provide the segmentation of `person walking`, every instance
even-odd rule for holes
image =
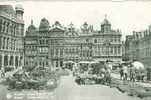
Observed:
[[[2,66],[1,71],[1,76],[2,78],[5,77],[5,70]]]
[[[126,65],[123,66],[124,79],[125,80],[127,80],[128,74],[128,69]]]
[[[110,86],[111,84],[111,75],[112,65],[108,62],[107,61],[106,67],[106,71],[105,76],[106,84]]]
[[[132,65],[130,68],[130,81],[135,82],[136,75],[135,70],[135,69]]]
[[[122,65],[119,66],[120,70],[119,71],[120,75],[120,79],[123,80],[123,78],[124,74]]]

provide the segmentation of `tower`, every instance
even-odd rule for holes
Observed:
[[[21,20],[23,20],[23,16],[24,10],[21,5],[17,5],[15,8],[16,12],[16,19]]]
[[[105,19],[104,19],[102,24],[101,25],[101,31],[104,33],[112,31],[111,30],[111,25],[107,18],[107,15],[105,15]]]

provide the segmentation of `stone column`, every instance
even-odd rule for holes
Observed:
[[[8,49],[11,50],[11,38],[9,38],[8,45]]]
[[[14,60],[13,58],[13,67],[16,68],[15,63],[16,56],[13,56]]]
[[[16,50],[16,41],[14,39],[14,41],[13,44],[14,42],[13,49]]]
[[[10,55],[8,55],[8,62],[7,66],[10,66]]]
[[[56,51],[55,47],[53,50],[53,52],[54,52],[52,56],[52,58],[55,57]]]
[[[3,39],[2,44],[3,44],[2,48],[5,49],[5,37],[3,37],[2,41]]]
[[[0,37],[0,49],[2,49],[2,43],[3,45],[2,41],[2,37]]]
[[[5,23],[5,33],[7,33],[7,23]]]
[[[58,57],[61,57],[60,52],[60,48],[58,48]]]
[[[115,56],[115,52],[114,54],[115,50],[115,46],[113,46],[113,56]]]
[[[18,67],[20,67],[20,56],[18,56]]]
[[[3,21],[2,19],[2,23],[0,32],[3,32]]]
[[[53,65],[55,69],[56,67],[56,61],[53,61]]]
[[[4,54],[2,54],[2,67],[4,67]]]
[[[5,38],[5,49],[7,49],[7,44],[8,46],[7,42],[7,38]]]

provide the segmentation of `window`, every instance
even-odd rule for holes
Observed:
[[[46,40],[46,44],[48,44],[48,40]]]
[[[39,40],[40,44],[42,44],[41,40]]]
[[[63,56],[63,49],[60,49],[60,56]]]
[[[86,39],[86,42],[89,42],[89,39]]]
[[[60,61],[60,65],[62,68],[63,64],[63,61]]]
[[[46,65],[48,65],[48,62],[46,62]]]
[[[56,61],[56,67],[58,67],[58,61]]]
[[[58,56],[58,49],[56,49],[56,54],[54,55]]]
[[[114,52],[115,56],[117,53],[117,49],[118,48],[114,47]]]
[[[94,43],[97,43],[97,39],[96,40],[95,38]]]
[[[54,49],[51,49],[51,56],[55,55],[54,54]]]
[[[118,50],[118,54],[122,53],[119,51],[121,50],[119,45]]]

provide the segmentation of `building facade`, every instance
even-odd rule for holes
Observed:
[[[74,62],[85,61],[91,61],[96,60],[101,61],[112,60],[110,61],[120,62],[122,59],[122,50],[121,33],[119,30],[115,30],[111,29],[111,25],[107,18],[104,19],[101,25],[101,29],[97,30],[94,30],[92,25],[89,25],[86,21],[80,28],[80,29],[75,28],[75,27],[72,23],[66,27],[62,26],[59,21],[56,21],[53,25],[49,25],[49,24],[48,20],[44,18],[44,19],[41,20],[39,28],[36,28],[31,21],[31,25],[28,28],[26,32],[25,39],[25,65],[28,66],[38,66],[36,65],[43,66],[47,66],[62,67],[64,63],[70,61]],[[35,53],[31,53],[34,52],[35,50]]]
[[[151,44],[150,46],[151,40],[151,26],[149,26],[148,29],[141,31],[133,31],[133,35],[131,35],[127,36],[125,44],[126,51],[125,55],[126,55],[128,60],[137,60],[144,63],[145,66],[147,67],[151,65]]]
[[[24,30],[24,26],[23,15],[24,11],[22,7],[20,6],[16,6],[15,9],[10,5],[0,5],[0,69],[3,68],[10,67],[17,68],[23,65],[24,61],[24,46],[23,42]]]

